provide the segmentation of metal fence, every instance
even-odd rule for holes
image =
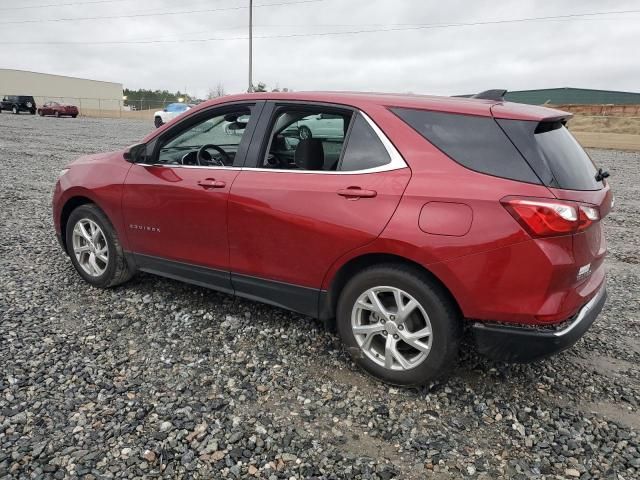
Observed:
[[[566,104],[562,105],[553,105],[553,108],[577,114],[589,116],[637,117],[640,117],[640,105],[635,105],[631,104],[627,105],[603,104],[596,105],[576,104]],[[544,105],[548,107],[552,105]]]
[[[81,116],[122,118],[120,117],[135,118],[153,118],[153,113],[164,108],[171,103],[178,103],[174,100],[143,100],[130,101],[122,99],[104,98],[94,98],[50,95],[51,96],[33,96],[38,108],[47,102],[57,102],[57,103],[74,105],[78,108]]]
[[[103,111],[118,111],[123,109],[123,99],[95,98],[67,97],[54,96],[33,96],[37,106],[40,106],[46,102],[54,101],[55,102],[74,105],[78,107],[81,112],[84,109]]]

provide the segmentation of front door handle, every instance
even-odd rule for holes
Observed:
[[[223,188],[226,186],[226,182],[213,179],[214,178],[208,178],[204,180],[202,180],[197,182],[199,186],[205,189],[214,189]]]
[[[348,198],[346,199],[368,198],[372,198],[377,196],[377,192],[375,190],[363,189],[359,187],[355,186],[350,186],[349,188],[337,190],[338,195]]]

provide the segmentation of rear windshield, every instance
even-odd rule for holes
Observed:
[[[602,183],[596,180],[597,170],[591,159],[567,129],[562,121],[544,122],[537,122],[499,119],[497,121],[527,160],[533,166],[545,185],[562,189],[577,190],[598,190],[602,187]]]
[[[541,180],[492,117],[487,117],[412,109],[400,108],[392,108],[393,112],[431,143],[458,163],[472,170],[494,176],[530,183],[540,184]]]

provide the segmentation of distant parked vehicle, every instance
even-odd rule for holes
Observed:
[[[298,136],[300,140],[304,140],[314,138],[328,139],[333,138],[340,138],[344,136],[344,123],[342,117],[326,113],[316,115],[309,115],[291,125],[283,133],[284,136]]]
[[[4,96],[0,104],[0,112],[4,110],[8,111],[12,111],[14,114],[18,114],[23,111],[26,111],[32,114],[32,115],[36,113],[36,104],[34,100],[33,96],[16,95],[8,95]]]
[[[37,113],[41,116],[45,116],[52,115],[58,117],[66,116],[70,116],[76,118],[79,112],[76,106],[51,101],[44,103],[41,107],[37,109]]]
[[[154,117],[154,124],[157,129],[164,124],[188,110],[193,106],[183,103],[173,103],[168,105],[165,109],[155,112]]]

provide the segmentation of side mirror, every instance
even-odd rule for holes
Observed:
[[[137,163],[141,161],[144,157],[146,153],[146,144],[140,143],[130,147],[124,152],[123,156],[125,160],[131,163]]]

